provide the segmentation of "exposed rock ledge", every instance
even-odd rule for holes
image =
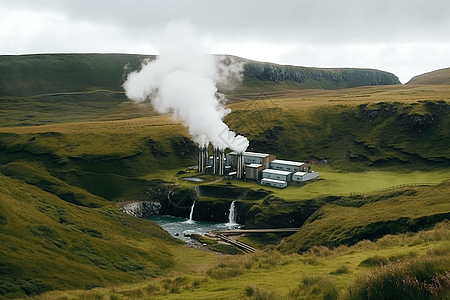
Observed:
[[[125,203],[120,206],[119,210],[136,217],[142,218],[151,217],[149,216],[159,215],[162,208],[162,207],[161,203],[157,202],[149,201],[137,201],[135,202],[129,202]]]

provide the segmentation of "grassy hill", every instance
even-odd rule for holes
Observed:
[[[123,91],[122,85],[126,77],[126,65],[132,70],[138,69],[142,60],[149,58],[153,60],[154,56],[133,55],[123,54],[38,54],[34,55],[20,55],[14,56],[6,55],[0,56],[0,96],[30,96],[43,94],[69,92],[77,92],[101,89],[116,91]]]
[[[96,90],[123,91],[122,85],[128,73],[139,68],[143,60],[156,58],[151,55],[112,54],[40,54],[38,55],[0,56],[0,97],[11,96],[31,96],[45,94],[91,91]],[[244,76],[243,85],[250,88],[269,84],[271,89],[281,82],[291,82],[293,87],[300,88],[319,88],[332,89],[374,85],[400,84],[397,77],[392,74],[376,70],[362,69],[323,69],[280,65],[251,61],[236,57],[221,56],[222,60],[232,59],[244,65]]]
[[[450,68],[445,68],[443,69],[442,69],[418,75],[412,78],[407,84],[429,85],[433,85],[450,84]]]
[[[88,289],[99,286],[138,281],[159,275],[172,269],[175,265],[175,259],[172,253],[178,242],[155,224],[120,213],[114,205],[108,205],[106,201],[92,195],[88,195],[95,200],[98,207],[95,209],[61,200],[65,197],[60,193],[53,190],[46,191],[38,186],[0,174],[0,296],[14,297],[39,294],[48,290],[61,289]],[[26,171],[36,178],[41,170],[34,170],[31,165]],[[87,195],[86,191],[77,188],[77,192]]]

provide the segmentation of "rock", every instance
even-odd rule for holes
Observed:
[[[160,211],[162,207],[161,203],[157,202],[147,201],[136,201],[138,202],[133,202],[125,205],[118,209],[128,214],[141,218],[145,218],[156,215],[159,215]]]

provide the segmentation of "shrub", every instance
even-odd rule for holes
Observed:
[[[339,291],[333,281],[329,280],[327,277],[314,275],[312,276],[305,276],[302,280],[299,285],[296,289],[290,291],[288,295],[290,299],[303,299],[314,300],[312,299],[334,300],[338,299],[339,295]]]
[[[375,267],[385,265],[390,261],[387,258],[376,255],[371,257],[370,257],[362,261],[358,266],[363,267]]]
[[[349,267],[345,265],[343,265],[339,266],[335,271],[330,272],[330,274],[335,275],[345,274],[349,274],[350,272]]]
[[[278,295],[274,292],[261,289],[259,287],[253,286],[247,286],[244,288],[244,292],[247,297],[251,297],[256,300],[277,300],[282,298]]]

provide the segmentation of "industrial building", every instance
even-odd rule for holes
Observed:
[[[301,171],[306,172],[308,167],[308,164],[301,162],[283,160],[276,159],[270,162],[270,169],[280,170],[292,172],[296,172]]]
[[[226,154],[224,150],[213,148],[213,155],[209,157],[208,147],[199,147],[199,159],[198,168],[199,172],[209,172],[221,176],[226,175],[238,178],[242,178],[259,181],[263,185],[272,186],[280,188],[286,187],[289,182],[303,182],[319,177],[319,173],[311,171],[310,165],[307,163],[284,160],[276,159],[275,155],[263,153],[251,152],[246,152],[240,153],[233,151]]]
[[[266,169],[262,171],[262,176],[263,178],[279,180],[288,182],[291,181],[292,172],[279,170],[270,169]]]
[[[310,172],[297,172],[292,175],[292,181],[297,182],[302,182],[310,180],[318,177],[320,173],[312,171]]]
[[[267,178],[263,178],[261,181],[261,185],[271,186],[273,187],[284,188],[288,185],[286,181],[276,180]]]

